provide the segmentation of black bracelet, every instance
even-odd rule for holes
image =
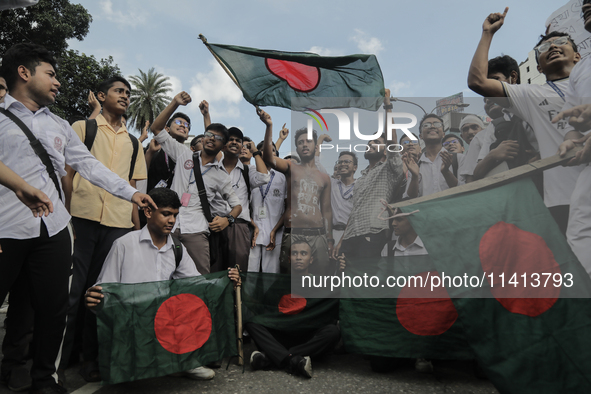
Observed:
[[[253,153],[253,157],[258,156],[262,156],[262,152],[261,151],[257,151]]]
[[[393,109],[393,104],[384,104],[383,107],[384,109],[389,110]]]

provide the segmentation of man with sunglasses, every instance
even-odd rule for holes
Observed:
[[[556,116],[565,103],[565,93],[568,87],[570,73],[581,58],[574,43],[566,33],[554,32],[542,37],[535,48],[539,71],[545,74],[547,81],[544,85],[511,85],[488,77],[488,51],[494,35],[503,25],[508,9],[507,7],[504,12],[491,14],[484,20],[482,36],[472,61],[468,77],[468,85],[473,91],[484,96],[493,98],[496,102],[524,120],[532,127],[539,145],[541,159],[555,155],[566,134],[567,120],[561,120],[553,125],[550,120]],[[566,233],[569,214],[570,198],[581,169],[576,167],[557,167],[544,171],[544,201],[562,232]]]
[[[221,162],[215,158],[228,141],[228,129],[220,123],[211,123],[206,128],[203,139],[203,150],[194,153],[190,148],[174,139],[167,131],[163,131],[165,125],[170,117],[180,105],[185,106],[191,102],[191,97],[186,91],[177,94],[168,106],[156,118],[151,128],[155,136],[155,140],[161,145],[165,153],[177,163],[171,187],[181,198],[181,208],[173,232],[173,236],[179,239],[183,244],[196,265],[198,271],[202,274],[210,273],[210,255],[209,236],[210,232],[220,232],[233,223],[242,210],[240,200],[236,195],[233,190],[230,176],[223,170]],[[200,171],[207,196],[207,200],[211,202],[218,193],[231,208],[229,214],[222,216],[215,216],[211,223],[207,221],[201,205],[197,183],[195,176],[195,171]],[[194,168],[194,154],[198,155],[199,168]],[[215,210],[211,208],[212,215]]]

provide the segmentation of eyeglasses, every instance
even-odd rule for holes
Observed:
[[[567,37],[560,37],[553,41],[547,41],[534,48],[537,51],[538,55],[545,52],[549,50],[549,48],[553,45],[557,46],[561,46],[565,45],[570,42],[569,41]]]
[[[351,160],[339,160],[335,163],[338,165],[347,165],[353,163],[353,161]]]
[[[449,146],[449,145],[454,143],[458,143],[460,142],[456,139],[450,139],[452,140],[448,140],[442,143],[444,144],[441,144],[445,147]]]
[[[208,131],[204,133],[204,139],[210,138],[214,138],[215,140],[223,142],[225,138],[223,137],[225,136],[215,134],[211,132]]]
[[[189,123],[185,121],[181,121],[180,119],[177,119],[173,122],[176,124],[180,126],[182,126],[181,125],[190,130],[191,126],[190,123]]]
[[[423,123],[421,127],[423,129],[431,128],[432,127],[437,128],[441,128],[443,125],[443,123],[439,122],[426,122],[428,123]]]
[[[481,130],[481,127],[479,125],[475,124],[469,124],[471,125],[467,125],[463,127],[462,126],[461,132],[467,132],[470,130],[477,131]]]
[[[403,140],[401,144],[403,145],[414,144],[412,145],[419,144],[419,142],[414,140]]]

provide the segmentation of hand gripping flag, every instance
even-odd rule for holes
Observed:
[[[216,59],[241,90],[245,99],[254,106],[275,106],[304,111],[305,107],[293,109],[291,99],[296,97],[310,99],[305,101],[306,108],[323,107],[326,101],[315,100],[321,98],[340,98],[338,107],[354,107],[376,111],[381,104],[385,90],[382,72],[375,55],[354,55],[338,57],[323,57],[313,53],[301,52],[285,52],[270,50],[264,50],[230,45],[208,44],[205,37],[200,37]]]
[[[221,272],[192,278],[135,284],[106,283],[102,285],[105,297],[97,314],[99,343],[99,367],[105,383],[109,384],[155,377],[188,370],[237,354],[234,321],[234,306],[231,283],[226,272]]]
[[[401,207],[402,212],[420,211],[408,217],[413,227],[422,240],[437,271],[450,277],[480,278],[465,286],[444,284],[452,299],[467,340],[492,383],[501,393],[574,393],[591,392],[591,340],[589,334],[591,330],[591,280],[572,252],[531,181],[527,178],[499,187],[434,199]]]

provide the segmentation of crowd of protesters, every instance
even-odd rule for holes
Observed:
[[[18,44],[3,54],[0,83],[0,212],[0,302],[10,293],[1,375],[13,391],[31,388],[34,393],[65,392],[65,368],[83,361],[80,372],[86,381],[100,381],[96,319],[92,310],[102,299],[100,284],[108,282],[134,283],[181,278],[228,270],[230,279],[240,281],[236,267],[245,272],[332,274],[345,267],[344,261],[390,255],[426,254],[425,247],[404,215],[395,212],[393,223],[379,219],[383,200],[389,203],[430,195],[573,149],[577,144],[584,147],[567,165],[551,168],[535,179],[547,207],[582,265],[591,274],[589,247],[591,243],[591,144],[587,130],[591,129],[591,104],[584,98],[591,79],[590,60],[582,59],[568,33],[554,32],[542,36],[535,47],[538,64],[548,83],[541,85],[521,85],[518,63],[508,55],[489,59],[488,47],[505,20],[506,12],[488,15],[468,73],[468,88],[485,97],[483,106],[491,122],[487,124],[479,116],[469,115],[461,120],[459,135],[445,133],[443,118],[427,113],[419,123],[417,134],[390,141],[385,134],[369,142],[364,156],[368,164],[355,179],[360,159],[355,152],[341,152],[330,175],[319,162],[319,145],[328,138],[301,129],[294,132],[295,153],[281,159],[277,149],[290,135],[285,126],[274,136],[273,121],[267,112],[256,109],[265,131],[264,141],[253,141],[238,128],[212,122],[207,101],[198,104],[203,116],[203,128],[177,109],[193,101],[188,93],[180,92],[143,132],[139,140],[127,131],[124,116],[130,104],[131,84],[121,76],[104,80],[89,97],[93,115],[70,125],[46,108],[54,102],[60,86],[58,68],[49,50],[33,44]],[[323,353],[339,341],[338,327],[331,325],[312,333],[291,349],[263,326],[246,326],[259,349],[250,356],[252,369],[263,369],[275,365],[311,378],[311,356]],[[192,379],[211,379],[216,373],[204,366],[185,372]],[[587,28],[591,32],[591,3],[582,5]],[[417,370],[432,371],[430,361],[419,359]],[[34,350],[32,369],[25,368],[29,347]],[[384,109],[392,112],[389,90],[385,90]],[[390,144],[401,144],[402,154],[382,148]],[[187,145],[190,129],[204,130]],[[175,262],[177,247],[184,252],[181,260]],[[140,142],[153,135],[145,150]]]

